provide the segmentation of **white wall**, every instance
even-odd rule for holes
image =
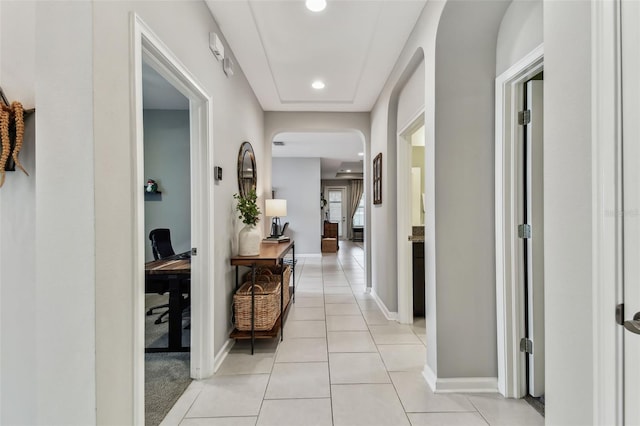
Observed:
[[[422,61],[405,85],[400,94],[398,100],[397,127],[400,132],[414,121],[417,115],[424,109],[425,101],[425,65]]]
[[[37,381],[34,408],[38,424],[92,424],[96,422],[96,290],[93,284],[96,272],[94,184],[94,132],[93,99],[94,79],[92,56],[92,4],[86,1],[70,2],[37,2],[36,7],[36,69],[35,82],[36,104],[36,213],[35,217],[36,249],[36,372]],[[118,227],[116,232],[125,238],[127,230]],[[111,263],[110,270],[114,269],[114,263],[105,258],[101,262]],[[119,308],[110,304],[116,316]],[[118,140],[110,138],[112,147]],[[70,261],[73,268],[64,268]],[[112,167],[111,176],[118,173]]]
[[[320,158],[272,158],[272,187],[276,194],[276,198],[287,200],[287,216],[281,219],[282,224],[289,221],[289,227],[287,233],[295,241],[297,254],[320,254],[321,242],[319,196],[321,188],[320,179]],[[264,220],[270,224],[270,217]]]
[[[425,232],[427,303],[427,362],[429,372],[437,379],[464,377],[482,377],[493,378],[497,377],[495,313],[495,278],[493,252],[487,247],[494,247],[493,202],[493,90],[495,75],[497,31],[508,2],[492,1],[457,1],[453,2],[428,2],[372,112],[372,153],[382,152],[387,172],[383,175],[388,182],[382,190],[395,191],[395,137],[399,124],[397,120],[398,94],[424,57],[425,96],[426,192],[427,202]],[[395,264],[392,259],[375,262],[372,273],[374,289],[391,312],[396,308]],[[384,202],[373,211],[372,221],[375,229],[395,228],[395,204]],[[391,231],[377,233],[372,249],[374,259],[385,259],[385,248],[396,244],[396,235]]]
[[[237,233],[241,226],[235,213],[232,195],[238,191],[236,172],[238,151],[243,140],[252,142],[257,162],[259,202],[263,208],[262,181],[265,177],[263,138],[263,112],[238,65],[232,78],[227,78],[209,48],[209,32],[222,33],[203,2],[164,1],[154,2],[141,1],[105,2],[93,2],[93,31],[95,146],[96,259],[97,365],[97,419],[102,424],[133,424],[133,358],[133,327],[131,286],[133,270],[132,259],[133,248],[131,231],[133,227],[132,188],[144,183],[135,182],[130,165],[132,148],[131,95],[131,13],[136,12],[166,45],[213,98],[212,111],[213,126],[211,143],[214,165],[224,167],[223,180],[213,186],[214,227],[213,231],[214,251],[211,255],[212,275],[210,282],[214,296],[214,351],[218,352],[227,341],[230,329],[231,299],[235,283],[234,269],[227,262],[237,249]],[[232,50],[226,45],[225,52],[232,56]]]
[[[159,185],[160,195],[145,195],[145,261],[153,260],[150,241],[146,238],[151,230],[157,228],[169,228],[171,233],[172,246],[177,254],[190,250],[191,246],[191,214],[190,149],[189,110],[144,110],[144,120],[145,178],[153,178]]]
[[[30,174],[29,178],[20,172],[7,172],[5,184],[0,190],[0,424],[36,424],[36,410],[34,410],[37,376],[35,367],[37,363],[36,340],[37,317],[36,312],[36,270],[35,185],[37,176],[35,168],[35,115],[26,119],[25,141],[20,156],[21,162]],[[0,2],[0,83],[10,101],[18,100],[27,108],[35,107],[35,2]]]
[[[591,126],[588,119],[591,115],[591,5],[589,1],[571,2],[544,2],[545,79],[544,98],[545,122],[544,134],[545,146],[544,158],[545,228],[545,318],[546,374],[546,424],[551,425],[576,425],[593,424],[593,327],[576,327],[575,319],[593,317],[592,234],[592,185]]]
[[[501,23],[497,41],[496,56],[496,76],[501,74],[531,51],[542,43],[543,39],[543,9],[542,0],[513,0],[511,4],[507,10]]]
[[[495,252],[489,249],[495,247],[494,206],[494,114],[495,48],[499,25],[508,2],[448,2],[439,24],[436,52],[436,109],[435,114],[436,142],[436,216],[437,226],[436,243],[438,270],[437,294],[438,312],[438,374],[444,377],[497,377],[495,289]],[[473,317],[473,325],[464,327],[467,317]],[[464,351],[470,346],[474,348],[474,352]]]

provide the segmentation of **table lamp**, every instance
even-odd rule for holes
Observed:
[[[269,199],[265,201],[265,215],[268,217],[272,217],[271,236],[268,238],[278,238],[280,235],[280,217],[287,216],[287,211],[286,200],[280,199]]]

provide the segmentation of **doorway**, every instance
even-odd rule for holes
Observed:
[[[338,239],[340,240],[344,239],[347,223],[346,224],[347,212],[347,208],[346,187],[327,187],[325,198],[328,202],[328,207],[327,211],[328,217],[328,221],[334,223],[338,223]]]
[[[135,329],[133,361],[134,389],[134,415],[136,424],[144,424],[145,342],[145,248],[149,243],[145,228],[145,209],[144,188],[148,178],[145,173],[144,118],[142,64],[151,68],[188,100],[189,160],[190,173],[188,179],[190,185],[189,242],[183,242],[191,251],[190,285],[191,303],[189,374],[192,378],[199,379],[209,377],[214,372],[213,331],[213,289],[211,285],[213,273],[210,263],[203,261],[213,254],[213,216],[213,205],[211,183],[213,179],[213,172],[210,166],[213,162],[213,151],[209,149],[212,125],[211,98],[190,73],[138,15],[132,14],[134,57],[132,70],[134,113],[132,118],[135,144],[132,148],[132,164],[134,176],[131,191],[135,195],[134,212],[134,226],[132,234],[134,249],[133,263],[134,267],[133,286],[134,310],[132,314]]]
[[[189,255],[191,248],[191,177],[189,100],[149,65],[143,60],[143,120],[144,142],[144,175],[146,179],[144,210],[145,263],[160,259],[165,261],[169,257]],[[167,280],[153,280],[145,284],[145,424],[153,425],[159,424],[173,404],[190,383],[190,301],[188,290],[188,282],[184,280],[183,293],[170,295],[167,291]],[[171,297],[179,301],[180,312],[170,311]],[[152,250],[152,234],[156,249]]]
[[[496,141],[495,145],[496,223],[496,283],[498,390],[504,396],[510,398],[522,398],[528,395],[527,346],[528,314],[536,310],[525,309],[527,289],[525,285],[525,243],[523,237],[528,233],[524,217],[525,183],[525,125],[525,84],[543,72],[543,47],[541,44],[496,79]],[[531,226],[531,234],[539,237],[542,233]],[[543,204],[530,201],[529,205],[539,207]],[[539,187],[540,171],[535,174]],[[533,245],[526,254],[534,253]],[[542,162],[538,161],[535,165],[542,168]],[[538,198],[542,197],[541,193],[535,192]],[[527,260],[527,266],[534,264]],[[542,145],[538,143],[537,148],[541,149]],[[541,213],[536,213],[537,219]]]
[[[397,168],[398,172],[397,191],[397,232],[398,236],[397,247],[398,275],[398,319],[401,323],[412,324],[416,320],[423,321],[425,314],[425,269],[424,246],[425,202],[425,139],[424,112],[421,112],[408,126],[399,133],[397,148]]]
[[[520,240],[520,279],[523,296],[521,318],[524,326],[523,335],[520,341],[520,349],[524,357],[526,399],[544,415],[545,363],[544,314],[544,221],[543,164],[543,73],[541,72],[523,84],[522,91],[523,95],[522,111],[518,117],[518,123],[522,128],[522,143],[518,148],[520,189],[516,190],[518,194],[519,214],[518,236]]]

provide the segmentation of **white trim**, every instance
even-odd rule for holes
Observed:
[[[387,320],[393,321],[397,321],[398,317],[398,313],[389,311],[385,304],[384,303],[379,297],[376,292],[372,287],[371,292],[371,294],[374,300],[377,304],[380,309]]]
[[[214,210],[211,184],[213,180],[213,151],[210,147],[212,139],[212,98],[203,87],[188,70],[137,14],[131,13],[132,35],[132,72],[131,79],[133,83],[132,102],[133,107],[132,126],[132,163],[134,179],[131,188],[135,217],[132,235],[133,251],[133,296],[134,350],[133,357],[134,393],[134,424],[144,424],[144,267],[144,249],[146,242],[144,235],[144,200],[142,191],[144,160],[142,89],[142,64],[143,60],[157,71],[190,100],[190,124],[191,170],[192,202],[191,214],[192,230],[192,247],[198,248],[198,256],[192,259],[191,312],[191,378],[200,379],[212,375],[214,371],[214,323],[213,272],[209,259],[214,251],[212,234],[214,221],[213,214]]]
[[[498,381],[497,377],[467,377],[465,378],[448,378],[442,379],[438,378],[436,381],[434,393],[498,393]]]
[[[226,358],[236,341],[232,339],[228,339],[223,346],[218,352],[215,356],[214,368],[214,372],[217,372],[220,367]]]
[[[622,301],[621,226],[622,199],[621,192],[621,91],[619,1],[592,3],[592,119],[592,207],[593,215],[592,274],[594,278],[592,291],[593,305],[592,325],[593,331],[593,424],[623,425],[623,415],[622,338],[623,328],[616,325],[613,319],[613,307]]]
[[[424,118],[425,111],[423,106],[420,111],[412,117],[408,124],[397,133],[396,153],[397,176],[396,187],[396,216],[397,236],[396,249],[397,263],[398,321],[404,324],[413,324],[413,301],[412,244],[408,239],[412,229],[411,206],[411,192],[407,190],[411,182],[412,148],[410,135],[426,122]]]
[[[445,393],[498,393],[498,381],[497,377],[475,377],[453,378],[439,378],[428,365],[425,365],[422,375],[433,392],[442,394]]]
[[[437,380],[437,377],[435,373],[428,364],[425,364],[422,374],[430,388],[434,393],[436,389]]]
[[[543,45],[540,45],[507,70],[496,79],[495,94],[495,118],[496,122],[495,133],[495,185],[496,279],[497,333],[498,376],[497,381],[497,390],[506,397],[524,397],[524,360],[519,350],[519,339],[523,328],[522,317],[522,296],[518,285],[519,275],[517,253],[517,205],[515,197],[517,193],[515,187],[517,182],[515,152],[511,147],[520,136],[513,125],[517,116],[517,102],[518,96],[517,85],[541,71],[543,63]]]

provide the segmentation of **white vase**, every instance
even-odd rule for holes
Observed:
[[[260,252],[261,237],[260,232],[255,225],[246,225],[239,231],[238,244],[238,255],[243,256],[257,256]]]

